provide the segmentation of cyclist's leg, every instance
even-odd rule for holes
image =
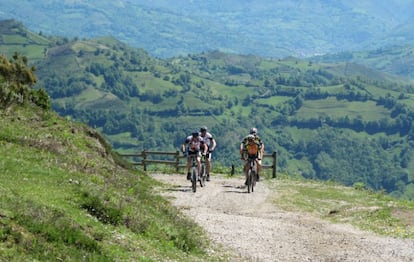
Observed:
[[[242,159],[244,162],[244,172],[246,173],[248,169],[248,156],[245,152],[242,158]]]
[[[211,155],[212,153],[210,152],[206,154],[206,167],[207,181],[210,181],[210,177],[211,163]]]
[[[260,159],[258,159],[257,162],[257,181],[259,181],[260,177],[260,173],[262,164],[262,160]]]
[[[248,178],[249,164],[248,160],[245,160],[244,168],[245,178],[245,183],[244,183],[247,187],[248,182]]]
[[[197,156],[197,161],[198,173],[200,176],[201,172],[201,153],[198,153]]]

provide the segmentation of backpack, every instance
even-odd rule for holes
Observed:
[[[259,152],[259,146],[256,142],[252,144],[247,143],[247,146],[246,147],[248,155],[253,156],[257,156]]]
[[[189,145],[189,151],[193,152],[197,152],[200,151],[200,140],[198,139],[191,139]]]

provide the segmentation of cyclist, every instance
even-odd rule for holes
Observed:
[[[261,139],[258,135],[257,132],[257,128],[253,127],[250,130],[249,135],[243,138],[243,139],[240,145],[240,149],[241,159],[246,161],[245,162],[244,171],[246,175],[246,179],[247,177],[248,165],[247,157],[250,156],[255,156],[257,165],[257,180],[258,182],[260,178],[261,164],[261,160],[264,154],[264,144]],[[247,183],[247,178],[246,180]]]
[[[190,171],[191,165],[191,156],[196,155],[197,157],[198,172],[200,173],[201,171],[201,154],[206,154],[207,150],[207,145],[206,147],[202,138],[199,134],[199,130],[194,130],[191,135],[187,137],[181,147],[183,154],[187,156],[187,180],[191,180],[191,175]]]
[[[204,126],[200,128],[200,135],[203,139],[205,144],[206,145],[208,150],[206,156],[206,165],[207,181],[210,181],[210,173],[212,165],[211,166],[212,152],[215,150],[216,146],[216,141],[212,135],[212,134],[207,131],[207,127],[205,126]]]

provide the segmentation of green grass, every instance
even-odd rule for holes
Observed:
[[[38,35],[28,32],[27,35],[23,35],[12,33],[2,35],[2,42],[3,44],[1,48],[1,53],[6,54],[10,57],[16,52],[27,57],[32,61],[37,61],[45,58],[45,48],[47,48],[48,42],[46,39]],[[28,37],[31,39],[29,41]]]
[[[262,98],[258,98],[256,101],[258,104],[263,105],[279,106],[280,105],[287,101],[291,100],[292,98],[284,96],[275,96],[277,97]]]
[[[289,177],[285,174],[279,174],[278,179],[270,181],[271,188],[277,192],[272,199],[273,203],[285,210],[308,212],[336,223],[349,223],[361,229],[388,236],[414,239],[414,202],[398,200],[384,194],[372,192],[364,189],[363,185],[355,184],[354,187],[345,187],[329,182],[312,181]]]
[[[127,164],[119,162],[104,139],[95,131],[85,126],[61,118],[50,112],[33,112],[31,107],[0,111],[0,203],[0,258],[10,261],[40,261],[53,260],[76,261],[201,261],[207,259],[211,261],[220,261],[219,252],[207,255],[207,249],[214,249],[206,238],[203,230],[152,190],[158,183],[141,172],[122,168]]]
[[[334,97],[330,97],[326,99],[313,100],[305,101],[303,105],[300,109],[295,115],[299,118],[318,118],[319,115],[329,113],[331,117],[336,118],[345,117],[347,116],[351,119],[364,116],[364,121],[371,121],[380,120],[384,118],[388,118],[390,113],[386,108],[376,105],[374,101],[356,102],[349,102],[345,100],[338,100]]]

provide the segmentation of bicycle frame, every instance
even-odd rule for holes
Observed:
[[[252,192],[254,191],[254,187],[256,183],[257,175],[257,158],[255,157],[248,157],[247,161],[248,163],[247,177],[247,187],[248,193]]]

